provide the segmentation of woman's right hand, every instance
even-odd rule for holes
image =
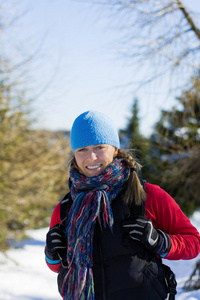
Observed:
[[[57,254],[60,259],[66,257],[67,251],[67,241],[65,233],[59,226],[60,225],[55,225],[55,226],[51,228],[48,232],[46,236],[46,246],[49,252],[50,251],[53,255]]]

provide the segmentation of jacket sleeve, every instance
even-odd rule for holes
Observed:
[[[193,226],[188,218],[184,214],[178,205],[172,197],[166,192],[158,186],[150,184],[145,184],[145,189],[147,197],[146,200],[146,217],[150,219],[155,227],[169,234],[171,238],[172,245],[170,251],[164,258],[171,260],[177,260],[182,259],[186,260],[194,258],[199,254],[200,250],[200,236],[198,230]]]
[[[56,257],[49,251],[47,247],[45,247],[45,259],[48,267],[53,271],[58,273],[60,269],[61,265],[61,260]],[[50,223],[50,228],[51,228],[56,225],[60,223],[61,222],[60,215],[60,203],[58,203],[53,212]]]

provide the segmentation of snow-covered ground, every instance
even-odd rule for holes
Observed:
[[[49,229],[45,228],[44,229],[28,231],[30,239],[23,242],[13,249],[9,250],[4,254],[0,252],[0,300],[46,300],[57,300],[61,299],[57,290],[57,286],[56,279],[57,275],[49,270],[44,261],[44,251],[46,231]],[[169,265],[176,274],[178,285],[178,293],[175,300],[200,300],[200,290],[187,292],[182,289],[183,285],[193,271],[196,261],[200,259],[200,255],[196,258],[188,261],[169,261],[165,260],[165,263]],[[191,219],[191,221],[199,231],[200,229],[200,212],[196,212]]]

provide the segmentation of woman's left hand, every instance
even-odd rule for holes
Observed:
[[[171,244],[171,240],[168,234],[165,233],[159,230],[155,229],[151,221],[143,216],[139,216],[138,218],[130,218],[123,221],[123,227],[128,229],[130,237],[131,238],[135,240],[141,241],[145,246],[148,249],[160,255],[170,250]]]

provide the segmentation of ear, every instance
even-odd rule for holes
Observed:
[[[118,148],[114,147],[115,149],[113,157],[116,157],[118,153]]]

